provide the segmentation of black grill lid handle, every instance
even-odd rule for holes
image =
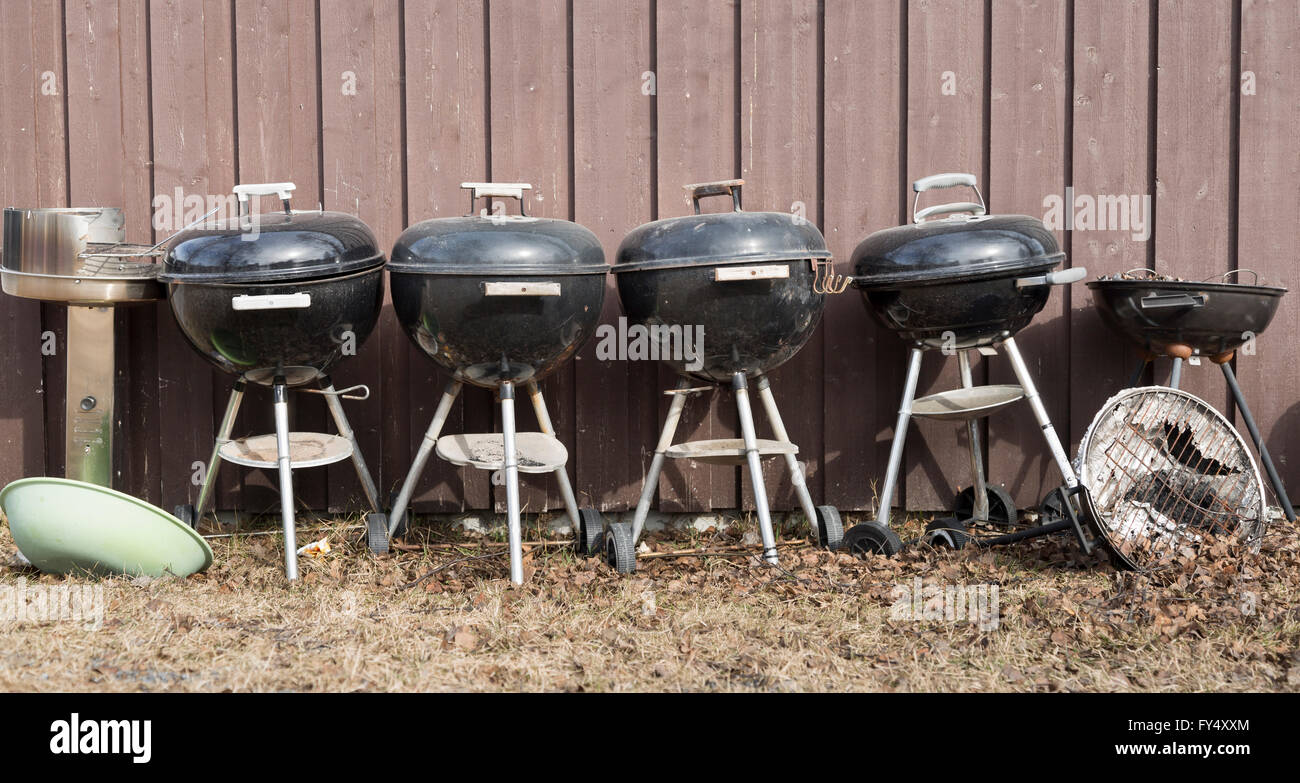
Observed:
[[[276,195],[281,199],[285,215],[291,215],[290,200],[292,193],[296,188],[295,184],[291,182],[276,183],[241,184],[234,187],[232,192],[237,196],[241,216],[249,214],[250,198],[255,196]]]
[[[733,201],[733,211],[738,212],[742,211],[741,206],[741,188],[745,184],[743,179],[727,180],[684,185],[685,190],[689,193],[692,200],[695,214],[701,214],[700,199],[708,196],[725,195],[730,195]]]
[[[512,198],[520,201],[520,215],[527,217],[525,196],[525,191],[533,189],[530,183],[498,183],[476,182],[463,182],[459,187],[470,191],[471,200],[469,216],[474,216],[476,201],[480,198]]]
[[[927,217],[943,214],[968,213],[978,216],[986,214],[987,210],[985,202],[977,186],[976,176],[968,173],[942,173],[924,177],[913,182],[912,189],[916,193],[913,206],[913,223],[923,223]],[[978,203],[970,202],[956,202],[937,205],[918,210],[920,194],[929,190],[950,188],[962,186],[971,187],[979,200]]]

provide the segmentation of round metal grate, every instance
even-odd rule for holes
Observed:
[[[1194,556],[1211,538],[1232,538],[1256,549],[1267,524],[1266,500],[1260,474],[1244,440],[1220,413],[1192,394],[1165,387],[1128,389],[1111,398],[1099,411],[1082,439],[1075,467],[1080,480],[1088,489],[1093,527],[1122,565],[1139,570],[1152,570],[1190,552]]]

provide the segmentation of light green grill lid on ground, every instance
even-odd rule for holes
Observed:
[[[205,540],[180,520],[145,502],[112,489],[80,481],[49,477],[36,477],[17,480],[0,491],[0,507],[5,513],[16,546],[35,567],[50,574],[83,571],[98,574],[124,574],[160,577],[168,573],[183,577],[206,569],[213,561],[213,552]]]

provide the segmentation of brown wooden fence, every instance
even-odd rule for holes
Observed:
[[[1043,215],[1050,194],[1152,196],[1150,239],[1130,229],[1061,231],[1070,262],[1100,274],[1145,266],[1191,279],[1248,266],[1274,282],[1292,285],[1300,198],[1300,4],[1295,0],[784,0],[517,0],[6,0],[0,4],[0,202],[20,206],[122,206],[132,241],[150,241],[154,194],[225,194],[238,182],[294,180],[299,203],[358,213],[388,245],[408,223],[464,211],[460,180],[531,181],[534,214],[574,219],[596,232],[609,251],[637,224],[686,212],[683,183],[740,176],[749,209],[804,210],[822,229],[842,268],[861,237],[907,219],[910,180],[940,171],[973,171],[993,211]],[[816,337],[773,380],[787,423],[807,462],[814,497],[847,509],[869,509],[886,461],[905,357],[901,341],[875,327],[852,292],[832,299]],[[230,383],[188,348],[164,304],[123,309],[118,316],[121,394],[119,488],[167,506],[195,497],[192,463],[207,456]],[[634,504],[672,379],[659,366],[597,361],[592,347],[546,385],[580,494],[606,510]],[[31,474],[62,474],[63,309],[0,296],[0,483]],[[1126,382],[1135,354],[1102,327],[1082,285],[1057,294],[1021,339],[1058,428],[1076,442],[1102,401]],[[335,379],[370,384],[376,396],[347,408],[383,487],[399,483],[443,385],[432,365],[411,347],[388,310],[380,328]],[[1300,475],[1300,394],[1292,349],[1300,312],[1293,293],[1253,355],[1238,358],[1237,371],[1285,479],[1295,488]],[[969,478],[963,440],[954,426],[924,422],[911,433],[900,501],[917,510],[943,507]],[[1023,408],[988,421],[990,473],[1029,506],[1057,479],[1032,420]],[[663,510],[706,510],[747,505],[748,489],[735,469],[703,468],[666,474],[659,491]],[[486,474],[433,465],[416,506],[427,511],[491,507],[495,498]],[[348,464],[298,474],[300,498],[317,509],[355,507],[361,494]],[[262,510],[275,504],[267,475],[228,468],[221,479],[220,507]],[[735,431],[734,406],[720,397],[679,432],[705,438]],[[491,398],[474,391],[455,409],[449,432],[493,427]],[[1209,367],[1189,368],[1185,387],[1227,407],[1222,378]],[[241,434],[271,429],[269,399],[259,392],[245,402]],[[921,389],[956,385],[956,365],[927,356]],[[320,398],[299,394],[294,415],[300,429],[327,426]],[[559,504],[551,482],[531,481],[523,492],[529,511]],[[977,364],[977,380],[1005,381],[1011,369],[999,358]],[[787,480],[769,488],[778,509],[793,506]],[[57,333],[59,355],[42,356],[41,334]],[[612,286],[605,317],[619,313]]]

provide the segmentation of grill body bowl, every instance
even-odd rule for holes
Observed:
[[[416,347],[459,380],[490,389],[504,382],[518,383],[541,380],[571,358],[593,334],[603,307],[608,269],[600,243],[591,231],[571,221],[521,215],[469,216],[425,220],[406,229],[396,242],[389,267],[391,296],[397,318]],[[533,293],[506,296],[501,288],[526,287]]]
[[[621,272],[617,275],[618,289],[624,311],[631,323],[649,327],[673,326],[702,328],[701,364],[682,355],[661,356],[677,373],[712,383],[727,383],[737,371],[752,376],[770,372],[792,358],[812,335],[823,313],[825,296],[813,292],[814,270],[806,259],[777,262],[763,261],[764,266],[781,264],[789,267],[789,277],[722,282],[715,281],[716,264]]]
[[[1087,284],[1103,321],[1148,352],[1163,355],[1170,344],[1185,344],[1200,354],[1212,356],[1237,349],[1252,336],[1258,336],[1268,327],[1287,288],[1256,285],[1181,281],[1125,280],[1094,280]],[[1204,296],[1204,304],[1199,306],[1163,307],[1144,307],[1142,302],[1150,297],[1174,295]]]
[[[572,357],[593,334],[601,314],[606,288],[605,273],[557,276],[523,275],[504,277],[416,273],[390,271],[390,284],[394,310],[404,330],[418,348],[456,378],[491,389],[506,381],[517,383],[543,379]],[[515,283],[560,282],[560,296],[484,296],[484,281],[505,280]]]
[[[919,347],[964,349],[993,344],[1011,336],[1026,326],[1048,301],[1051,286],[1016,287],[1016,279],[1050,272],[1065,259],[1054,236],[1038,219],[1022,215],[957,215],[878,231],[861,241],[853,255],[854,281],[869,311],[879,323]]]
[[[195,349],[218,369],[269,386],[276,375],[283,375],[291,387],[313,381],[362,344],[377,324],[383,300],[383,268],[379,267],[346,275],[315,280],[231,283],[169,283],[169,305],[183,334]],[[231,304],[234,296],[307,293],[312,297],[310,307],[276,310],[235,310]]]

